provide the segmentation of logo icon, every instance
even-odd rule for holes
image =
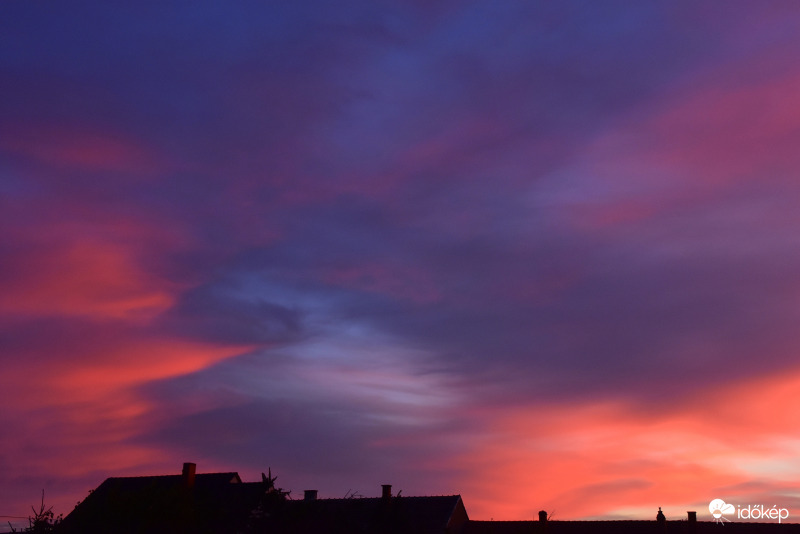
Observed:
[[[730,522],[731,521],[724,517],[725,514],[732,514],[736,511],[734,505],[725,503],[722,499],[714,499],[709,504],[709,510],[716,523]]]

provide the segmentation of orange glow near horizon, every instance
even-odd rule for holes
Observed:
[[[487,433],[488,437],[461,460],[461,467],[471,474],[464,480],[462,493],[473,519],[532,519],[541,508],[553,514],[556,520],[604,517],[647,518],[661,506],[676,519],[682,518],[686,509],[696,509],[702,518],[702,505],[717,497],[755,499],[746,488],[756,482],[784,492],[800,475],[795,459],[797,442],[785,438],[785,429],[795,427],[800,414],[793,401],[800,390],[800,372],[761,380],[759,384],[739,384],[716,389],[690,403],[676,405],[672,412],[653,418],[621,403],[550,408],[515,409],[496,419]],[[747,435],[741,435],[741,428],[748,428]]]

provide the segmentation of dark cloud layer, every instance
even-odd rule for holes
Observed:
[[[724,8],[693,2],[560,2],[297,2],[284,5],[138,2],[112,6],[86,2],[52,5],[12,0],[0,6],[0,356],[5,372],[0,384],[13,400],[0,413],[7,437],[0,439],[0,501],[20,506],[19,494],[35,498],[43,484],[66,501],[104,476],[148,473],[198,456],[212,469],[283,469],[286,480],[340,494],[393,479],[416,493],[464,491],[479,516],[527,514],[531,498],[575,508],[564,516],[625,515],[649,498],[686,506],[717,495],[679,496],[674,489],[687,481],[660,476],[692,463],[698,476],[745,495],[755,479],[785,468],[784,429],[765,429],[747,415],[759,445],[714,437],[697,422],[704,402],[724,411],[725,392],[736,391],[738,401],[792,392],[797,348],[797,134],[796,5],[729,2]],[[529,495],[491,500],[475,481],[492,474],[492,489],[521,486]],[[739,479],[724,473],[714,459],[734,457],[747,469]],[[574,435],[558,418],[580,421],[586,436]],[[652,447],[683,464],[645,457]],[[553,492],[525,481],[554,480]],[[588,473],[571,485],[569,473]],[[598,488],[614,495],[597,501]]]

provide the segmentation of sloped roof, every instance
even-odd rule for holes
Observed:
[[[195,474],[193,487],[189,488],[181,475],[108,478],[71,512],[62,522],[63,532],[98,533],[105,532],[130,533],[147,532],[158,533],[203,532],[209,527],[216,528],[247,516],[248,511],[258,503],[259,490],[249,485],[249,491],[234,491],[243,485],[238,473]]]
[[[61,529],[64,534],[137,533],[160,534],[180,534],[258,532],[278,532],[288,534],[330,534],[393,533],[438,534],[455,533],[468,519],[460,496],[295,500],[286,500],[277,492],[268,493],[265,482],[242,483],[237,473],[196,474],[193,485],[189,487],[181,475],[134,477],[115,477],[107,479],[64,519]]]
[[[287,501],[270,512],[270,516],[256,520],[256,530],[261,530],[291,534],[322,533],[326,534],[397,533],[442,534],[455,530],[468,520],[460,495],[451,496],[333,499]]]

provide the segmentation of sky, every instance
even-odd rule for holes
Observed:
[[[199,472],[236,471],[248,482],[270,468],[293,497],[317,488],[321,497],[379,496],[382,483],[405,495],[461,494],[471,519],[532,519],[543,509],[555,519],[610,518],[654,519],[659,505],[671,520],[695,509],[707,521],[709,500],[783,507],[800,522],[800,404],[800,103],[800,6],[794,1],[406,1],[56,2],[1,0],[0,10],[0,515],[24,517],[42,497],[64,515],[107,477],[179,473],[183,462],[197,462]]]

